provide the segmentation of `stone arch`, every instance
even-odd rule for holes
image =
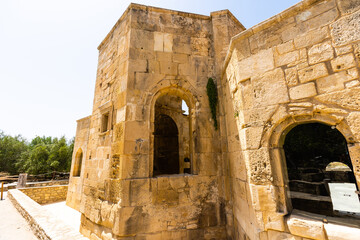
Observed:
[[[350,156],[354,174],[357,181],[357,185],[359,186],[360,180],[355,170],[359,164],[357,160],[357,154],[351,150],[354,146],[358,144],[355,140],[355,138],[349,127],[343,119],[325,114],[316,114],[312,115],[289,116],[271,127],[263,134],[262,143],[266,144],[269,150],[269,154],[273,184],[277,189],[277,193],[276,200],[278,209],[286,214],[292,210],[291,200],[288,193],[290,191],[288,183],[288,175],[286,163],[286,159],[283,147],[287,134],[295,127],[299,125],[311,123],[320,123],[326,125],[335,127],[342,135],[346,141]]]
[[[150,160],[149,162],[150,176],[154,175],[153,168],[154,170],[154,144],[155,120],[156,112],[155,114],[156,106],[156,102],[163,97],[167,95],[170,96],[175,96],[180,98],[185,101],[189,109],[189,113],[187,117],[189,118],[188,134],[189,136],[189,152],[188,156],[180,156],[180,161],[187,161],[190,159],[191,173],[196,175],[197,171],[195,162],[194,151],[194,137],[196,137],[196,132],[193,130],[196,129],[196,119],[195,114],[198,106],[196,98],[194,94],[188,90],[181,87],[177,85],[170,85],[163,88],[157,90],[152,96],[153,96],[150,101],[150,138]],[[180,164],[180,172],[183,173],[185,168]],[[168,113],[168,115],[174,119],[172,115]],[[181,148],[181,139],[179,142]],[[161,85],[164,86],[165,84]]]
[[[73,177],[80,177],[81,173],[82,163],[83,156],[83,152],[81,148],[79,148],[77,152],[76,152],[74,164],[73,169]]]

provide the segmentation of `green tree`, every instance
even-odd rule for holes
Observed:
[[[28,147],[27,148],[27,143],[25,139],[19,135],[14,137],[7,135],[5,135],[1,130],[0,132],[0,172],[7,172],[11,174],[15,174],[18,173],[18,168],[17,170],[16,162],[21,159],[21,157],[22,153],[26,151]]]
[[[64,136],[63,138],[57,139],[56,137],[50,147],[50,153],[49,157],[48,162],[49,165],[51,170],[62,171],[69,171],[71,164],[71,160],[73,148],[73,142],[70,141],[69,144],[67,142]]]
[[[20,161],[18,161],[17,165],[20,170],[32,174],[37,174],[46,173],[54,171],[69,171],[71,165],[71,161],[73,148],[73,139],[67,142],[65,137],[58,138],[44,137],[37,137],[33,139],[29,145],[28,151],[24,152],[21,157]]]
[[[69,141],[67,141],[65,137],[58,138],[46,137],[45,136],[41,137],[37,136],[28,143],[24,138],[19,135],[14,137],[4,134],[4,132],[0,131],[0,172],[8,172],[12,174],[16,174],[22,172],[33,174],[40,174],[55,171],[68,172],[70,169],[74,142],[74,138]]]

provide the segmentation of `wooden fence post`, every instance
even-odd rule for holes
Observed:
[[[1,200],[3,200],[3,194],[4,182],[2,182],[1,185]]]

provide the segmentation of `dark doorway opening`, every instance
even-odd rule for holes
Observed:
[[[340,132],[334,127],[318,123],[310,123],[296,126],[287,134],[285,140],[283,148],[285,153],[286,159],[291,199],[293,209],[296,209],[328,216],[339,216],[333,209],[333,204],[330,196],[329,183],[356,183],[352,169],[353,169],[350,157],[348,152],[346,140]]]
[[[172,118],[164,114],[160,114],[155,117],[154,147],[154,164],[153,175],[155,176],[169,174],[179,174],[179,149],[178,130],[177,126],[175,122]]]
[[[82,161],[83,155],[81,148],[77,153],[75,157],[75,160],[73,172],[73,176],[78,177],[80,176],[81,172]]]

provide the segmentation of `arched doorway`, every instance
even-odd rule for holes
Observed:
[[[296,126],[286,135],[283,147],[285,153],[291,200],[293,209],[296,209],[328,216],[339,216],[340,214],[334,210],[333,202],[334,198],[329,187],[331,183],[350,183],[355,184],[355,178],[352,169],[353,169],[347,146],[346,138],[335,128],[321,123],[308,123]]]
[[[179,174],[179,152],[178,129],[176,124],[172,118],[165,114],[161,114],[156,116],[155,122],[154,145],[154,171],[153,169],[154,176],[158,175],[167,174]]]

